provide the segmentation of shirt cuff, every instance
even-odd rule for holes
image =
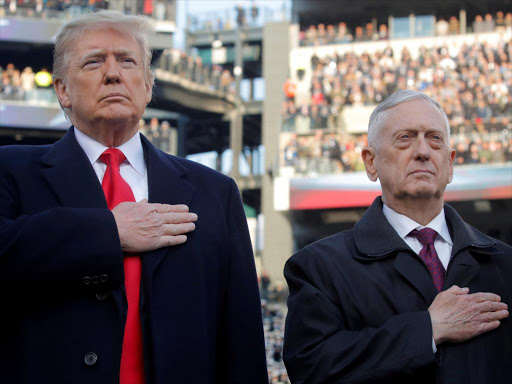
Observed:
[[[432,340],[432,347],[434,354],[437,352],[437,348],[433,337]]]

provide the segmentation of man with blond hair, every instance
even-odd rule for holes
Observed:
[[[0,383],[142,384],[159,383],[265,383],[267,379],[260,305],[253,257],[244,213],[236,185],[230,178],[200,165],[159,151],[138,132],[139,121],[152,96],[153,78],[148,38],[151,28],[146,18],[107,12],[81,16],[67,23],[56,36],[54,60],[54,85],[60,104],[73,125],[62,139],[50,146],[17,146],[0,148],[0,284],[3,306],[1,320]]]
[[[287,262],[285,272],[290,290],[284,342],[284,360],[292,383],[402,383],[427,384],[512,383],[512,324],[508,310],[512,297],[512,247],[483,234],[464,222],[454,209],[444,203],[443,196],[447,184],[452,181],[455,150],[450,148],[448,119],[438,103],[420,92],[407,90],[395,93],[378,106],[370,117],[368,137],[369,146],[363,149],[362,156],[368,177],[373,181],[380,180],[383,195],[376,199],[352,230],[342,232],[306,247]]]

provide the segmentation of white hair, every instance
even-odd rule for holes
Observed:
[[[107,10],[103,10],[98,12],[84,15],[71,20],[62,27],[54,38],[55,42],[53,64],[53,79],[65,80],[73,44],[80,39],[84,32],[100,28],[111,28],[133,37],[139,44],[143,63],[146,82],[153,86],[154,82],[154,76],[150,66],[151,64],[152,52],[149,46],[149,37],[155,33],[148,17],[125,15],[118,12]]]
[[[424,100],[439,110],[444,118],[446,125],[447,138],[449,142],[450,134],[449,122],[446,114],[439,103],[427,95],[418,91],[412,90],[401,90],[394,93],[377,106],[372,113],[369,120],[368,133],[368,144],[372,147],[377,148],[379,136],[379,132],[386,118],[386,111],[396,106],[409,101],[418,100]]]

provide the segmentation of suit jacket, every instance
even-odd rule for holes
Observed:
[[[379,196],[352,230],[342,232],[308,246],[290,259],[285,266],[285,274],[290,290],[284,340],[284,360],[292,383],[412,383],[416,384],[437,383],[463,384],[478,383],[512,383],[512,321],[510,317],[502,321],[499,328],[462,343],[443,343],[437,346],[438,352],[434,355],[432,347],[432,327],[428,309],[437,293],[427,269],[421,260],[398,235],[382,213],[382,202]],[[470,293],[485,291],[497,293],[511,308],[512,302],[512,247],[484,235],[464,222],[452,207],[445,205],[445,214],[453,241],[453,250],[447,271],[444,290],[452,286],[469,287]]]
[[[123,257],[114,217],[108,209],[101,186],[85,154],[77,142],[72,127],[61,140],[50,146],[16,146],[0,148],[0,293],[3,305],[0,321],[0,383],[78,383],[118,384],[123,332],[127,308],[124,286]],[[260,304],[253,257],[244,213],[236,185],[230,178],[198,164],[163,153],[142,137],[148,174],[149,202],[186,205],[199,216],[195,231],[189,234],[186,244],[156,250],[142,254],[141,310],[147,383],[265,383],[267,378]]]

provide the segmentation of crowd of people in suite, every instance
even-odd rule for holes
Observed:
[[[388,40],[390,36],[387,24],[381,24],[377,26],[370,22],[363,25],[358,25],[350,26],[345,21],[340,21],[337,25],[320,23],[316,25],[310,25],[300,31],[299,38],[301,46],[312,46],[330,44],[341,44],[353,42]],[[441,36],[454,35],[462,33],[480,33],[497,31],[498,32],[512,31],[512,13],[499,11],[494,14],[488,13],[481,15],[476,15],[474,21],[468,25],[464,31],[461,31],[461,24],[458,17],[452,15],[445,18],[441,17],[436,19],[433,32],[437,36]]]

